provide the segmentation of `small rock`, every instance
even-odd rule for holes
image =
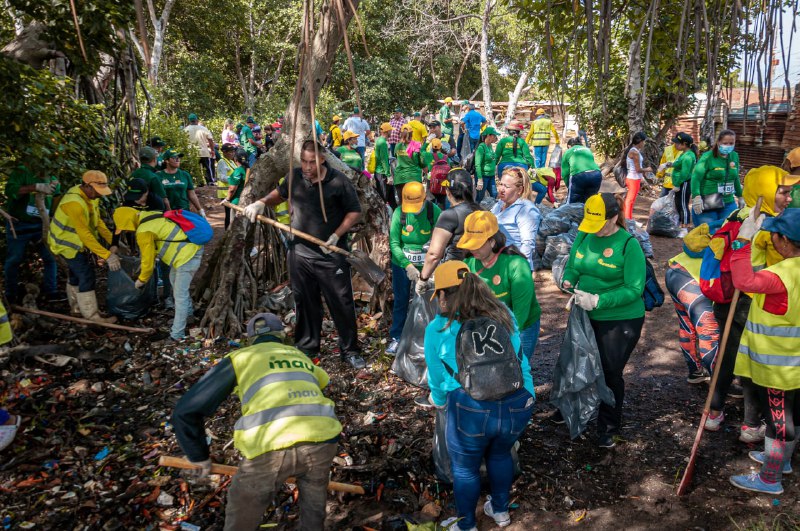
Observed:
[[[574,501],[568,496],[565,496],[563,501],[567,507],[571,507],[574,505]]]
[[[97,393],[102,393],[105,389],[105,384],[102,382],[97,382],[93,384],[92,384],[91,388],[92,392]]]
[[[174,497],[165,492],[161,492],[157,499],[157,505],[164,507],[171,507],[174,503]]]

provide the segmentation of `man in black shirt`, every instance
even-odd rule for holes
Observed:
[[[295,346],[313,359],[319,356],[323,311],[322,298],[323,296],[339,333],[339,345],[342,358],[354,368],[361,370],[366,364],[360,353],[357,337],[356,317],[349,265],[342,254],[332,252],[298,237],[289,242],[288,261],[291,286],[296,306]],[[301,154],[301,168],[295,169],[291,184],[292,227],[315,236],[329,244],[348,249],[345,235],[360,218],[361,209],[355,188],[345,175],[327,166],[324,160],[316,160],[313,140],[303,143]],[[285,179],[277,189],[246,207],[245,214],[253,223],[267,206],[276,206],[289,198],[289,179]],[[323,217],[319,189],[321,181],[327,222]]]

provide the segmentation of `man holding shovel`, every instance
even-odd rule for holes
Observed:
[[[319,357],[323,314],[323,296],[339,334],[340,356],[355,369],[363,369],[366,364],[360,353],[357,337],[356,315],[351,281],[350,266],[343,255],[295,236],[289,243],[288,260],[291,287],[295,301],[296,313],[295,346],[312,359]],[[253,223],[268,205],[273,207],[290,198],[292,210],[291,227],[310,234],[332,246],[347,250],[346,234],[361,216],[361,208],[355,188],[345,175],[328,166],[325,160],[316,156],[314,142],[308,139],[303,145],[301,151],[301,167],[269,194],[246,207],[245,216]],[[291,197],[288,191],[291,183]]]

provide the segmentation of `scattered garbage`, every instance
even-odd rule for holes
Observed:
[[[680,237],[681,230],[678,213],[675,207],[675,190],[656,200],[651,204],[650,213],[647,229],[650,234],[672,238]]]

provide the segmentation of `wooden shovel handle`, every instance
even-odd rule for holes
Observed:
[[[173,468],[188,469],[195,469],[200,467],[183,458],[172,456],[160,456],[159,461],[159,465]],[[362,486],[336,482],[329,482],[328,486],[328,490],[362,495],[366,493]],[[211,464],[211,473],[232,476],[238,472],[238,467],[213,463]],[[288,483],[295,483],[297,479],[290,477],[283,480]]]
[[[140,333],[151,334],[156,331],[152,328],[141,328],[133,327],[111,323],[100,322],[78,317],[56,313],[35,309],[28,308],[16,305],[11,305],[10,308],[15,311],[44,316],[50,318],[73,322],[86,325],[103,327],[118,330],[134,333]]]

